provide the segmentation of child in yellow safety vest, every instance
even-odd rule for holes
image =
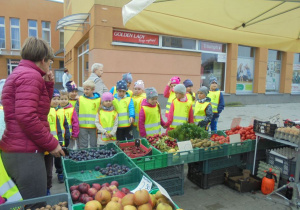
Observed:
[[[130,97],[134,96],[133,95],[133,91],[129,90],[129,88],[131,84],[133,79],[131,73],[126,73],[122,75],[122,80],[124,80],[125,81],[127,85],[127,89],[126,94],[127,92]],[[112,87],[110,91],[113,95],[113,96],[117,93],[117,89],[115,85],[114,87]]]
[[[95,118],[100,106],[101,99],[99,94],[95,92],[95,84],[92,80],[88,80],[83,83],[84,93],[84,95],[79,97],[78,101],[76,103],[75,108],[78,115],[79,121],[80,132],[79,133],[79,148],[88,148],[88,147],[90,143],[90,147],[97,147],[97,131],[95,123]]]
[[[207,95],[209,91],[207,87],[203,86],[198,90],[197,95],[197,100],[195,104],[194,117],[194,122],[197,123],[198,126],[205,128],[205,130],[208,130],[210,122],[211,122],[213,116],[212,107],[210,101],[211,101],[210,98],[207,97]]]
[[[141,109],[139,115],[139,128],[140,136],[143,137],[152,136],[156,134],[161,134],[161,126],[165,127],[165,123],[162,118],[161,111],[158,101],[158,94],[155,88],[151,87],[152,88],[147,88],[145,89],[146,93],[146,99],[143,99],[142,103],[141,104]]]
[[[168,117],[168,115],[172,101],[176,98],[176,96],[174,91],[174,87],[180,83],[180,78],[176,76],[174,77],[172,77],[165,88],[164,93],[164,97],[167,98],[168,98],[166,106],[166,109],[165,116]]]
[[[78,89],[74,81],[69,81],[66,83],[67,91],[68,91],[69,103],[72,104],[72,105],[74,108],[78,99]]]
[[[192,123],[194,122],[193,117],[192,102],[188,101],[186,94],[186,89],[184,85],[183,84],[179,84],[175,86],[174,90],[176,97],[172,102],[170,107],[170,111],[168,115],[168,120],[165,125],[166,128],[167,126],[167,133],[170,129],[171,130],[184,123]]]
[[[97,146],[104,145],[111,142],[115,142],[116,140],[116,134],[118,126],[118,114],[114,107],[112,103],[114,99],[113,95],[109,92],[104,92],[101,98],[101,105],[95,119],[95,124],[98,130],[99,135],[98,136],[97,142]]]
[[[54,89],[53,96],[51,100],[51,107],[49,111],[48,118],[48,120],[50,128],[50,132],[59,142],[61,146],[67,147],[69,143],[70,135],[68,127],[68,123],[64,114],[64,109],[59,108],[60,98],[60,94],[58,90]],[[46,152],[44,157],[45,161],[46,168],[47,174],[47,194],[50,195],[50,189],[52,186],[52,178],[53,160],[53,156],[47,152]],[[54,160],[54,164],[56,168],[57,177],[59,182],[62,183],[64,182],[63,171],[62,163],[60,157],[55,157]]]
[[[211,127],[211,131],[217,131],[217,124],[219,117],[219,116],[224,109],[225,105],[224,98],[222,93],[218,87],[218,82],[216,77],[212,76],[209,80],[210,89],[208,94],[207,97],[209,97],[211,100],[213,115],[213,116],[210,127]]]
[[[195,94],[193,91],[192,93],[193,83],[191,80],[188,79],[183,82],[183,83],[186,88],[186,94],[188,101],[192,102],[193,104],[193,108],[194,106],[196,97],[195,99]]]
[[[132,99],[126,91],[127,91],[127,85],[125,81],[121,80],[116,83],[117,92],[114,96],[113,104],[115,108],[118,113],[118,123],[117,136],[117,140],[121,140],[132,139],[132,131],[131,126],[134,122],[135,115],[134,104]]]
[[[70,102],[69,104],[69,94],[65,90],[61,90],[63,91],[60,91],[60,107],[64,109],[65,115],[66,118],[69,126],[69,131],[71,135],[71,140],[68,147],[72,149],[75,149],[79,133],[79,125],[78,116],[76,112],[75,107],[74,108]]]
[[[135,115],[135,121],[133,125],[132,132],[133,130],[133,139],[140,138],[139,131],[138,122],[139,124],[139,115],[141,107],[141,102],[146,98],[146,94],[144,92],[144,83],[142,80],[138,80],[138,81],[134,83],[134,93],[132,97],[133,103],[134,103]]]

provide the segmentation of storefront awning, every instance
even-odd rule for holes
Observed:
[[[132,30],[166,34],[170,35],[215,41],[226,43],[235,43],[248,46],[261,47],[277,50],[295,52],[300,53],[300,0],[208,0],[133,0],[124,6],[122,11],[123,17],[123,23],[126,28]]]
[[[67,16],[63,18],[58,21],[57,22],[56,26],[56,30],[63,30],[61,29],[68,30],[78,30],[78,28],[83,28],[83,24],[87,23],[90,24],[89,20],[88,19],[90,15],[89,13],[77,13],[79,14],[75,14],[68,16]]]

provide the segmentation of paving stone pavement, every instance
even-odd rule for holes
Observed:
[[[288,210],[293,208],[285,205],[268,200],[266,200],[265,196],[259,191],[254,194],[250,193],[240,193],[231,189],[224,185],[217,185],[205,190],[198,187],[186,178],[184,179],[184,195],[178,196],[172,196],[172,198],[178,206],[185,210],[242,210],[252,210],[256,209],[271,210]],[[287,103],[283,104],[271,104],[249,105],[242,107],[226,107],[219,117],[218,130],[222,130],[229,129],[232,119],[236,117],[242,117],[241,126],[248,126],[252,118],[255,117],[265,120],[277,114],[281,114],[283,119],[300,119],[300,103]],[[51,190],[52,194],[65,192],[65,184],[59,184],[55,172],[53,175],[53,187]],[[187,165],[185,165],[185,173],[187,173]]]

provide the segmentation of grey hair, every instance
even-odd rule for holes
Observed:
[[[102,67],[103,69],[103,64],[99,63],[94,63],[91,68],[91,70],[94,74],[95,70],[96,70]]]

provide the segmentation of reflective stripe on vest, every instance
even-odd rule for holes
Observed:
[[[72,117],[75,109],[74,107],[71,107],[63,109],[65,110],[65,116],[67,120],[69,127],[70,134],[72,135]]]
[[[65,136],[65,131],[66,133],[64,125],[65,123],[65,112],[63,108],[59,108],[61,109],[56,110],[58,119],[59,119],[61,129],[63,140]],[[63,145],[64,147],[64,142]]]
[[[220,90],[216,91],[209,91],[208,95],[206,96],[209,97],[211,100],[212,109],[213,113],[218,113],[218,110],[217,109],[219,104],[220,98]]]
[[[171,104],[176,97],[176,95],[174,91],[171,91],[166,105],[166,113],[169,113],[170,108]]]
[[[115,110],[110,111],[100,110],[99,115],[99,120],[100,124],[103,128],[104,129],[109,133],[112,131],[114,124],[116,118],[118,114],[117,113]],[[116,140],[116,136],[110,137],[112,138],[107,138],[106,135],[102,134],[102,140],[105,141]]]
[[[138,126],[139,117],[139,113],[141,109],[141,102],[144,101],[142,100],[146,98],[146,94],[144,93],[140,94],[142,95],[137,96],[133,96],[132,99],[134,104],[135,112],[135,121],[133,125],[136,126]]]
[[[75,107],[77,100],[75,100],[69,99],[69,103],[72,104],[73,107]]]
[[[118,114],[118,127],[128,127],[130,126],[129,119],[129,109],[128,109],[131,98],[132,97],[127,97],[120,99],[120,102],[119,100],[115,98],[113,101],[113,104]]]
[[[206,117],[206,110],[207,106],[211,103],[209,102],[199,103],[197,100],[195,107],[194,116],[194,120],[195,124],[197,122],[203,121]]]
[[[145,119],[145,126],[146,136],[152,136],[156,134],[161,134],[161,117],[158,105],[154,106],[156,107],[144,106],[142,106],[144,111]]]
[[[173,102],[174,104],[174,108],[173,121],[171,125],[169,126],[172,128],[176,128],[177,126],[182,124],[188,122],[190,109],[192,105],[192,103],[190,101],[182,102],[177,99],[176,98]]]
[[[16,185],[15,184],[8,175],[4,167],[1,156],[1,152],[0,155],[0,175],[1,173],[0,180],[0,195],[8,200],[6,201],[8,202],[12,202],[22,200],[22,197]]]
[[[79,100],[79,111],[78,115],[79,123],[79,127],[84,128],[96,128],[95,121],[96,115],[100,105],[101,100],[100,98],[92,99],[87,98],[83,96],[80,96],[78,102]]]
[[[58,140],[57,131],[57,114],[55,108],[50,108],[50,110],[48,116],[48,121],[50,129],[50,132],[53,136],[55,138]]]

